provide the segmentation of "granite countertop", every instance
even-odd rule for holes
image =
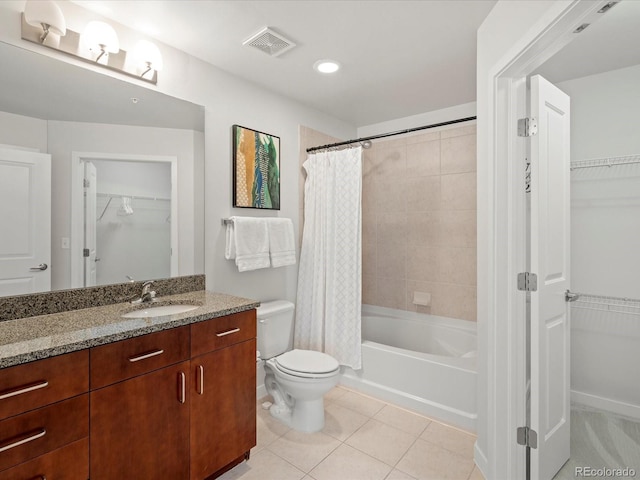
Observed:
[[[249,299],[199,290],[191,292],[160,297],[152,304],[134,305],[128,302],[6,321],[0,322],[0,369],[7,367],[109,343],[167,329],[173,328],[256,308],[261,303]],[[120,316],[127,312],[169,304],[181,304],[198,305],[199,308],[188,312],[151,318],[124,318]]]

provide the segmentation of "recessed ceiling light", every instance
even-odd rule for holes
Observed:
[[[326,59],[324,60],[320,60],[314,63],[313,67],[317,72],[328,74],[337,72],[340,68],[340,64],[335,61]]]

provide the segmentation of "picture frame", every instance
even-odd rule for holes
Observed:
[[[232,131],[233,145],[233,207],[240,208],[252,208],[276,210],[280,210],[280,137],[238,125],[233,125]]]

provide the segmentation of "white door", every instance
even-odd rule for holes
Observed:
[[[0,237],[0,296],[25,294],[51,290],[51,157],[47,154],[4,148],[0,148],[0,223],[2,230]]]
[[[531,79],[531,116],[537,120],[538,133],[531,137],[531,271],[537,275],[537,291],[531,293],[531,429],[537,432],[537,448],[531,448],[531,479],[550,480],[570,457],[570,321],[568,304],[565,300],[565,291],[570,288],[570,98],[539,75]]]
[[[84,162],[84,247],[83,251],[84,261],[84,287],[97,285],[97,261],[98,263],[96,244],[97,246],[97,171],[95,165],[90,162]]]

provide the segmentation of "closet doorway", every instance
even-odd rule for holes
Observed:
[[[176,206],[177,157],[87,153],[74,153],[74,175],[80,188],[75,191],[72,216],[72,279],[77,286],[91,286],[170,277],[177,274],[177,238]]]
[[[636,30],[640,17],[640,2],[622,1],[614,6],[566,47],[537,69],[571,98],[571,131],[570,202],[571,233],[570,252],[571,292],[577,295],[570,304],[571,410],[570,458],[556,476],[557,480],[573,479],[582,473],[597,472],[607,478],[614,469],[640,472],[640,385],[637,381],[637,367],[640,363],[640,285],[636,277],[640,268],[640,255],[637,248],[640,235],[640,141],[635,128],[640,101],[640,54],[629,51],[627,46],[637,42]],[[593,53],[587,58],[577,56],[579,47]],[[572,73],[558,66],[575,65]]]
[[[527,399],[542,393],[530,391],[525,374],[530,363],[539,353],[528,349],[525,337],[528,331],[526,295],[517,289],[516,278],[520,272],[535,272],[528,256],[529,243],[536,232],[527,229],[525,218],[527,195],[523,187],[529,173],[525,168],[527,156],[522,138],[517,136],[517,120],[526,116],[526,83],[530,76],[541,74],[572,97],[571,158],[566,173],[575,191],[577,169],[571,170],[571,163],[613,157],[633,157],[639,153],[637,144],[626,143],[638,136],[633,132],[634,120],[615,113],[608,119],[603,115],[615,97],[624,96],[623,105],[637,112],[638,80],[630,82],[623,88],[601,83],[597,93],[603,117],[587,113],[587,119],[601,121],[596,130],[583,130],[592,149],[584,155],[578,153],[575,135],[581,108],[575,90],[570,92],[566,84],[640,65],[637,49],[629,49],[628,45],[636,44],[638,17],[632,12],[640,6],[639,2],[593,2],[579,1],[568,4],[552,3],[532,29],[515,37],[514,48],[495,61],[479,59],[479,88],[488,87],[489,94],[479,106],[479,141],[479,150],[486,163],[479,171],[487,180],[487,188],[479,188],[479,218],[488,222],[487,228],[479,230],[479,245],[486,248],[486,263],[479,262],[479,274],[486,277],[487,287],[479,293],[479,312],[485,316],[486,334],[479,344],[487,352],[487,386],[486,391],[487,433],[480,430],[476,458],[488,478],[526,478],[535,443],[523,448],[519,433],[526,421]],[[585,404],[589,397],[580,394],[575,357],[580,339],[576,329],[580,309],[577,301],[570,304],[571,319],[569,324],[571,367],[570,388],[562,393],[573,403],[563,416],[574,427],[580,423],[574,420],[577,404],[601,412],[609,411],[616,419],[603,429],[594,428],[593,421],[580,431],[572,430],[570,458],[558,475],[579,476],[597,476],[600,469],[623,468],[635,469],[640,443],[634,437],[638,423],[631,414],[639,404],[632,399],[639,388],[634,375],[626,376],[608,367],[607,380],[623,379],[615,384],[633,395],[622,399],[607,385],[602,392],[582,392],[598,398],[599,406]],[[593,257],[578,255],[572,241],[568,260],[573,269],[570,288],[574,292],[623,299],[630,308],[640,296],[608,295],[602,292],[584,290],[576,263],[593,268],[599,261]],[[638,343],[640,336],[627,330],[624,336],[612,333],[612,320],[602,318],[597,321],[600,328],[594,347],[586,348],[590,360],[602,368],[607,335]],[[598,152],[598,148],[605,147],[611,119],[615,117],[614,128],[630,134],[630,138],[615,145],[628,147],[625,152]],[[637,365],[638,347],[627,349],[617,345],[625,366]],[[601,441],[589,444],[599,455],[581,455],[575,449],[581,439]],[[599,258],[616,244],[610,238],[596,243]],[[570,198],[570,220],[572,227],[578,217],[575,198]],[[570,72],[570,77],[558,78],[551,62],[557,52],[556,72]],[[591,48],[570,48],[591,36]],[[614,404],[625,407],[625,415],[610,410]],[[538,468],[535,478],[549,480],[556,472],[546,471],[551,477],[542,476]],[[606,312],[590,311],[596,314],[611,313],[614,305],[604,305]],[[485,53],[492,48],[486,41],[480,50]],[[598,186],[591,190],[600,193],[606,191],[606,187]],[[545,431],[537,432],[538,438],[549,433],[547,422]],[[587,368],[589,376],[597,373],[597,368]],[[605,21],[614,23],[604,34]],[[609,215],[616,216],[624,209],[617,209]],[[587,278],[599,280],[598,273]],[[616,271],[610,261],[607,268]],[[622,322],[617,325],[624,328],[629,325]],[[600,225],[599,234],[607,230]],[[576,241],[579,233],[570,236]],[[623,278],[619,269],[615,275]]]

